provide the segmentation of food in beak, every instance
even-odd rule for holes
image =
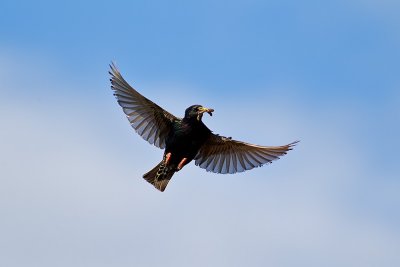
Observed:
[[[209,108],[205,109],[205,113],[206,112],[211,116],[212,116],[212,112],[214,112],[214,109],[207,109]]]

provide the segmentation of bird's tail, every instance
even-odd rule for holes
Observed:
[[[174,174],[176,170],[177,169],[171,166],[166,166],[164,161],[163,159],[160,163],[151,170],[145,174],[143,176],[144,179],[150,183],[156,188],[162,192],[164,191],[168,183]]]

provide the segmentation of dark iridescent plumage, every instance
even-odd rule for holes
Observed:
[[[205,108],[199,105],[194,105],[187,108],[183,119],[174,116],[140,94],[125,81],[113,63],[110,70],[111,79],[111,86],[118,101],[133,128],[148,142],[160,148],[165,149],[163,159],[157,166],[142,176],[160,191],[164,191],[173,174],[194,159],[195,164],[211,172],[220,173],[231,173],[242,172],[271,162],[286,154],[298,141],[282,146],[259,146],[238,141],[225,137],[213,134],[204,124],[201,119],[204,113],[212,114],[214,110]]]

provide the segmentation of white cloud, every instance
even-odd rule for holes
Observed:
[[[353,121],[348,119],[350,107],[341,106],[341,111],[325,109],[315,112],[298,101],[282,106],[278,101],[265,107],[249,104],[246,109],[225,111],[226,104],[218,103],[220,111],[212,118],[207,118],[208,124],[222,134],[231,134],[236,138],[260,143],[279,144],[299,137],[302,141],[296,149],[274,164],[245,173],[231,176],[210,174],[192,164],[176,175],[165,193],[159,193],[140,177],[161,158],[161,151],[141,140],[129,127],[110,93],[95,97],[96,101],[90,101],[93,96],[81,94],[82,100],[73,102],[80,87],[74,84],[75,92],[62,91],[62,98],[54,94],[44,101],[29,102],[29,97],[42,90],[43,84],[39,81],[28,84],[31,93],[20,101],[14,97],[25,81],[21,80],[17,87],[8,81],[8,93],[1,101],[0,163],[0,207],[3,218],[0,222],[0,265],[5,266],[197,266],[294,266],[394,266],[400,264],[400,257],[395,249],[400,246],[399,226],[391,224],[391,219],[377,219],[375,209],[369,213],[359,212],[351,195],[357,196],[358,187],[364,189],[388,183],[385,179],[364,181],[371,167],[365,164],[363,152],[354,141]],[[272,115],[254,117],[241,128],[225,121],[230,116],[244,123],[253,112]],[[10,71],[5,79],[9,81],[20,79],[28,70]],[[377,191],[367,201],[389,201],[383,199],[385,192]],[[31,75],[42,77],[42,71],[29,68]],[[59,76],[57,81],[48,80],[45,84],[63,84]],[[170,98],[172,108],[182,103],[173,103],[178,100]],[[395,201],[399,201],[399,196],[393,195]],[[0,71],[7,67],[0,64]],[[61,89],[56,85],[52,90]]]

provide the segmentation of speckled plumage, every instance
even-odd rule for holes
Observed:
[[[260,146],[238,141],[212,133],[202,121],[202,117],[205,112],[211,114],[215,110],[205,108],[200,105],[193,105],[186,109],[185,116],[181,119],[171,114],[140,94],[126,82],[113,63],[110,70],[111,79],[111,86],[119,104],[122,108],[130,123],[137,133],[150,143],[164,150],[164,156],[160,163],[142,177],[159,190],[164,191],[172,176],[194,159],[196,165],[211,172],[220,173],[231,173],[242,172],[271,162],[286,154],[298,141],[282,146]]]

